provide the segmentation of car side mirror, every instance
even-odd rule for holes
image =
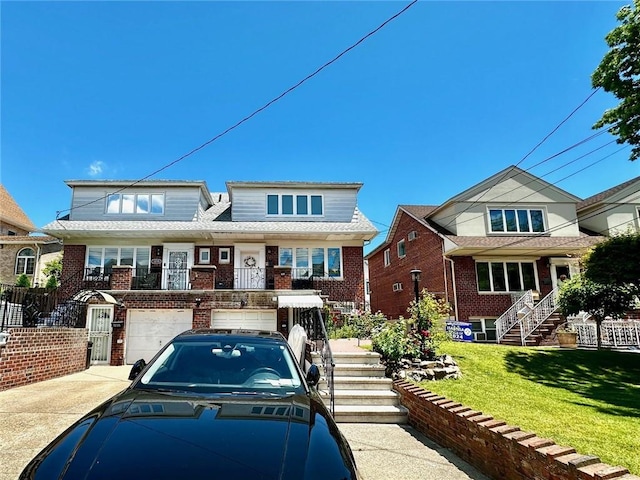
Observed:
[[[317,386],[320,380],[321,374],[320,376],[320,371],[317,365],[313,364],[312,363],[308,370],[306,376],[306,380],[309,385],[313,387]]]
[[[134,380],[142,371],[146,366],[146,363],[144,359],[138,359],[133,365],[130,371],[128,379],[130,380]]]

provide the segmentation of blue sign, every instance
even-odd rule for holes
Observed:
[[[446,331],[450,333],[451,336],[454,341],[460,341],[469,342],[473,341],[472,324],[468,322],[446,321]]]

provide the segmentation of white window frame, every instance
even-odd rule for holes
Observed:
[[[16,275],[33,275],[35,271],[35,258],[36,258],[34,249],[29,247],[24,247],[18,251],[17,256],[16,254],[15,272]],[[30,255],[24,254],[27,250],[32,253],[28,254]]]
[[[535,285],[535,290],[539,291],[539,286],[538,271],[536,261],[531,259],[513,259],[505,258],[503,259],[475,259],[475,265],[474,263],[477,290],[479,294],[493,294],[497,293],[501,294],[505,294],[527,290],[524,286],[524,277],[522,269],[522,264],[533,265],[533,270]],[[507,263],[514,263],[518,264],[518,271],[522,288],[515,290],[510,289],[507,267]],[[480,283],[478,275],[478,263],[484,263],[488,264],[489,272],[489,276],[490,290],[480,290]],[[506,290],[495,290],[492,264],[501,264],[503,270],[506,288]]]
[[[165,193],[113,193],[106,196],[105,213],[109,215],[120,214],[151,215],[155,216],[160,215],[164,215],[165,207]],[[154,199],[160,199],[160,212],[153,211]],[[143,200],[145,196],[148,203],[148,211],[143,210],[140,204]]]
[[[219,248],[218,263],[221,264],[227,264],[231,263],[231,250],[228,246],[223,248]]]
[[[474,341],[493,342],[497,342],[497,334],[495,324],[495,320],[497,320],[497,317],[469,317],[468,322],[473,323],[480,323],[481,330],[472,330],[474,337]],[[481,333],[485,335],[485,340],[477,340],[477,333]],[[494,321],[494,327],[490,329],[487,328],[487,321]],[[488,339],[488,332],[493,332],[493,339]]]
[[[398,258],[402,258],[406,257],[406,243],[404,239],[401,239],[401,240],[397,242],[397,252]]]
[[[402,291],[403,289],[402,283],[401,282],[397,282],[393,284],[393,288],[392,286],[394,292]]]
[[[408,234],[408,240],[411,241],[415,240],[417,237],[417,231],[413,230],[415,231],[410,231]]]
[[[291,192],[285,192],[281,193],[267,193],[265,197],[265,215],[268,217],[283,217],[287,218],[296,217],[324,217],[325,206],[324,195],[320,194],[299,193]],[[287,196],[292,196],[292,213],[283,213],[283,198]],[[277,213],[269,213],[269,197],[273,197],[277,197]],[[306,196],[306,213],[298,211],[298,198]],[[315,196],[320,199],[321,213],[313,213],[313,204],[312,200]]]
[[[344,267],[343,250],[341,246],[333,245],[320,246],[311,244],[307,245],[283,245],[279,247],[278,260],[280,264],[280,250],[286,249],[291,251],[291,268],[295,271],[298,269],[308,269],[315,278],[319,278],[313,271],[313,253],[314,249],[322,249],[324,252],[324,260],[323,258],[324,271],[321,278],[329,278],[339,280],[344,279]],[[339,275],[331,275],[329,270],[330,250],[338,250],[339,271]],[[306,250],[306,265],[301,265],[298,260],[298,250]]]
[[[528,207],[524,208],[506,207],[489,207],[487,209],[487,214],[488,230],[491,234],[502,235],[527,234],[541,234],[547,232],[546,208],[541,207]],[[533,224],[531,216],[531,211],[537,211],[541,212],[543,226],[542,231],[534,231],[532,228]],[[508,231],[505,211],[510,210],[515,211],[516,219],[516,231]],[[501,213],[503,230],[493,230],[493,226],[491,218],[491,211],[500,211]],[[518,219],[518,211],[525,211],[527,214],[527,219],[529,230],[524,231],[520,229],[520,223]]]
[[[199,264],[210,264],[211,260],[211,252],[210,248],[200,248],[199,251]]]
[[[117,253],[116,264],[113,266],[118,266],[122,265],[122,249],[129,249],[133,250],[133,260],[132,258],[134,273],[137,269],[137,257],[140,250],[148,250],[148,257],[149,263],[147,266],[147,270],[149,270],[151,266],[151,246],[145,246],[135,245],[131,246],[93,245],[89,245],[86,250],[85,261],[85,269],[96,268],[100,268],[101,273],[104,273],[105,265],[104,266],[105,258],[105,249],[116,249]],[[90,262],[90,254],[91,250],[97,250],[100,249],[101,251],[100,265],[96,264]]]
[[[390,249],[385,249],[383,253],[383,259],[385,268],[391,264],[390,252]]]

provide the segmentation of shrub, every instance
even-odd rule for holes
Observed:
[[[379,353],[387,364],[395,364],[403,358],[407,357],[411,358],[419,356],[420,352],[419,343],[417,343],[414,335],[410,334],[410,322],[402,318],[397,321],[390,321],[386,323],[382,329],[373,336],[372,341],[372,347],[375,352]]]
[[[31,287],[31,282],[29,278],[25,273],[19,275],[16,281],[16,286],[21,287]]]

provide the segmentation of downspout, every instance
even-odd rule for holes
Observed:
[[[455,318],[457,321],[459,318],[459,314],[457,298],[456,278],[455,275],[455,265],[454,261],[450,258],[446,256],[442,257],[447,261],[451,262],[451,270],[453,293],[454,300]],[[446,278],[446,273],[445,276]]]
[[[40,244],[34,244],[35,247],[37,252],[35,260],[34,272],[34,276],[32,284],[33,284],[33,287],[39,286],[40,270],[40,265],[41,249],[39,245]]]

